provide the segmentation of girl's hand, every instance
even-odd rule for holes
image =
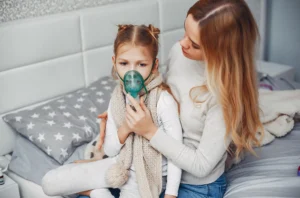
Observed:
[[[126,121],[130,129],[135,133],[144,137],[149,140],[151,139],[157,130],[156,126],[153,122],[150,111],[149,111],[144,103],[144,99],[142,96],[140,99],[140,105],[131,95],[127,94],[127,97],[132,105],[134,107],[135,111],[128,105],[126,107],[127,112],[126,115]]]
[[[103,113],[99,115],[98,114],[98,118],[102,119],[101,120],[100,125],[100,134],[98,142],[98,150],[101,150],[102,146],[104,142],[106,132],[105,134],[105,132],[107,120],[107,111]]]
[[[167,194],[163,197],[166,198],[176,198],[176,196],[171,195],[167,195]]]

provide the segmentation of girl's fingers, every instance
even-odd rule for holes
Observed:
[[[139,104],[130,94],[126,94],[127,97],[130,102],[134,107],[135,108],[137,113],[139,113],[143,111]]]
[[[105,119],[107,119],[107,111],[103,112],[102,114],[98,115],[98,118]]]
[[[132,121],[132,124],[136,119],[137,116],[136,111],[135,113],[129,105],[126,105],[126,107],[127,111],[126,116],[130,117],[130,121]]]
[[[149,110],[146,106],[144,102],[144,96],[140,98],[140,101],[141,107],[145,113],[149,114],[150,116],[150,111]]]
[[[96,149],[101,150],[102,147],[104,143],[105,136],[100,136],[98,142],[98,148]]]
[[[133,110],[131,106],[127,104],[126,106],[127,114],[129,114],[132,119],[136,120],[138,116],[138,113]]]
[[[107,112],[105,112],[106,114],[105,118],[102,118],[100,124],[100,140],[101,140],[98,149],[100,150],[103,144],[105,138],[106,132],[105,133],[106,128],[107,118]]]

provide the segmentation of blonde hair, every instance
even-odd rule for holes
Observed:
[[[192,94],[196,89],[201,92],[208,91],[217,97],[218,101],[221,105],[226,126],[226,136],[231,135],[233,143],[236,147],[235,154],[238,157],[245,148],[247,150],[254,154],[253,145],[259,146],[261,140],[256,139],[256,132],[259,131],[263,134],[263,128],[259,118],[258,91],[256,78],[255,55],[255,44],[259,35],[257,26],[250,10],[244,0],[202,0],[195,3],[187,13],[193,16],[194,20],[199,22],[200,32],[200,42],[205,58],[206,65],[207,85],[200,87],[195,87],[190,91],[190,95],[195,103],[204,101],[196,101],[197,97]]]

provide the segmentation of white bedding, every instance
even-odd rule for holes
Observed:
[[[18,183],[21,196],[23,197],[21,198],[64,198],[60,196],[50,197],[44,194],[43,190],[42,190],[41,186],[38,185],[30,181],[26,180],[12,172],[8,171],[8,176],[12,179],[17,183]]]
[[[300,123],[297,123],[292,131],[286,136],[281,138],[277,138],[271,143],[260,148],[255,149],[259,157],[257,159],[254,155],[247,154],[246,158],[240,163],[233,167],[227,174],[227,178],[229,185],[226,193],[225,198],[242,198],[246,197],[257,198],[270,197],[275,198],[285,198],[289,197],[298,198],[300,197],[300,178],[297,174],[297,170],[300,165]]]

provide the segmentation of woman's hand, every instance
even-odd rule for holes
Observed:
[[[129,135],[132,131],[129,127],[126,121],[126,119],[123,124],[118,130],[118,134],[119,140],[121,144],[124,144]]]
[[[126,121],[128,125],[129,128],[135,133],[144,137],[149,140],[151,139],[156,132],[157,131],[157,127],[156,126],[153,122],[150,111],[149,111],[144,103],[144,99],[142,96],[140,99],[140,105],[131,95],[127,94],[127,97],[134,108],[135,110],[134,112],[133,108],[129,106],[131,105],[126,105],[126,111],[127,109],[126,117]]]
[[[99,115],[98,114],[98,118],[102,119],[101,120],[100,125],[100,134],[98,142],[98,150],[101,150],[102,147],[104,142],[105,136],[106,132],[105,134],[107,119],[107,111],[103,113]]]

